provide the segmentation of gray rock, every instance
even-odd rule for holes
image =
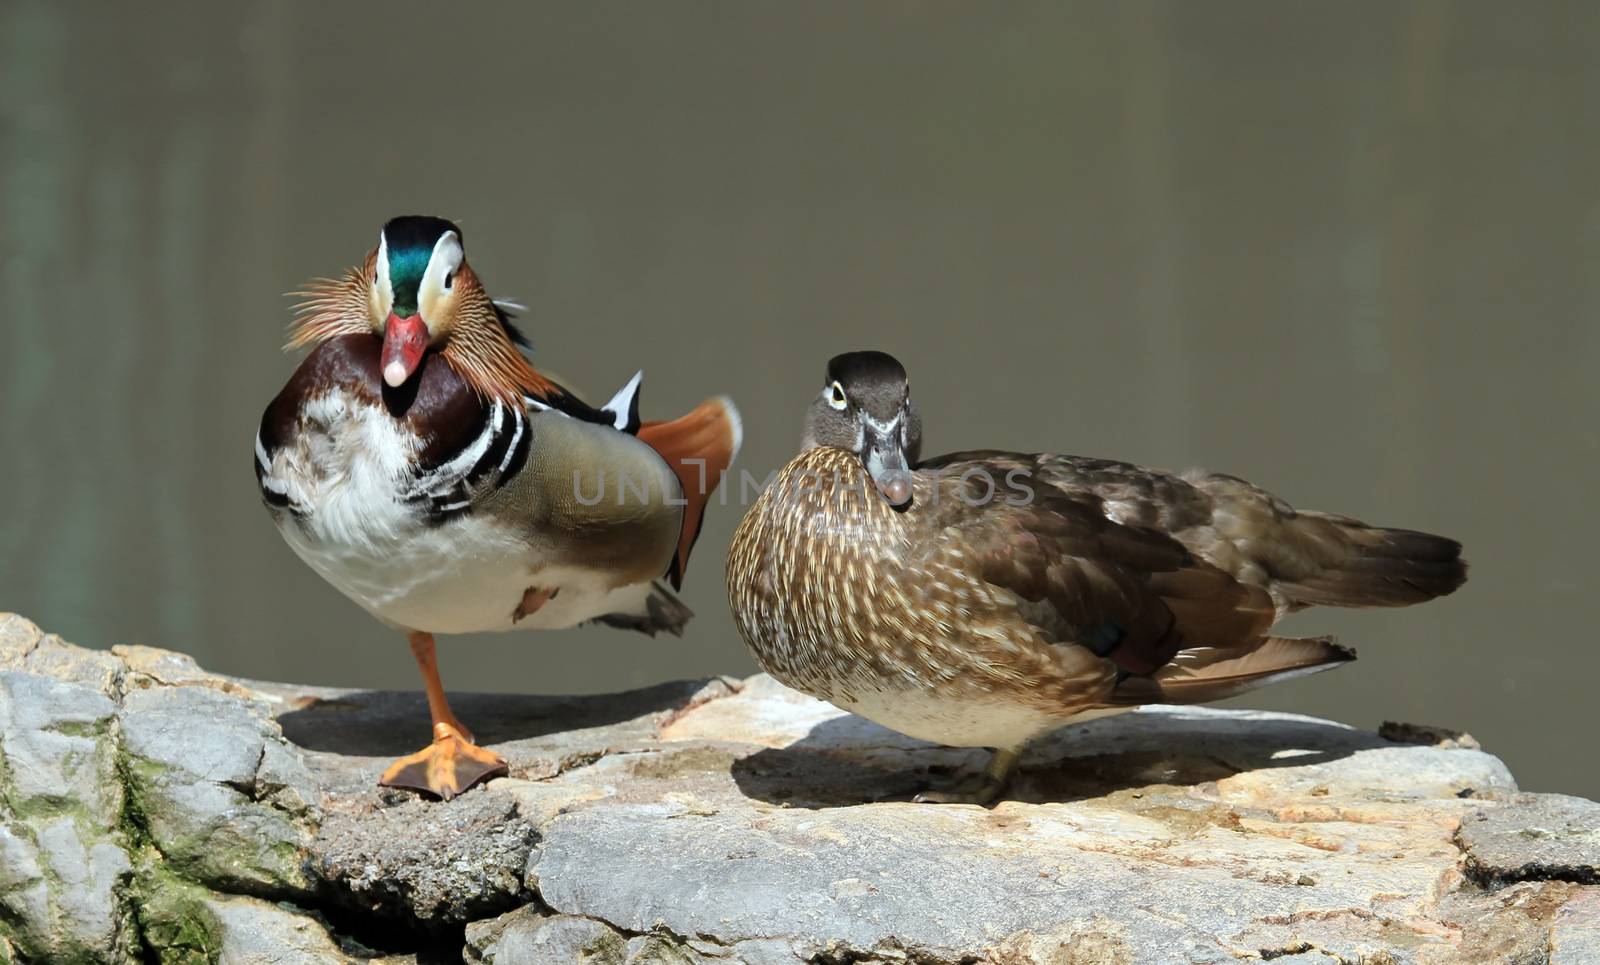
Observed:
[[[511,775],[444,804],[373,787],[382,766],[428,739],[422,696],[244,682],[208,674],[183,656],[143,647],[84,652],[16,618],[0,617],[0,961],[121,961],[146,948],[162,961],[282,962],[372,960],[336,923],[401,955],[462,951],[475,962],[798,965],[804,963],[1366,962],[1415,963],[1600,960],[1600,886],[1594,885],[1600,804],[1556,795],[1522,795],[1502,763],[1456,731],[1392,724],[1380,735],[1296,715],[1155,707],[1062,732],[1030,749],[1008,798],[993,809],[912,804],[913,793],[975,771],[983,753],[924,745],[794,693],[763,677],[678,683],[596,698],[453,695],[456,712],[511,762]]]
[[[534,872],[543,900],[556,912],[602,919],[627,935],[653,931],[713,938],[724,948],[763,940],[773,961],[885,959],[1053,961],[1070,949],[1112,960],[1228,961],[1240,955],[1365,954],[1430,943],[1454,951],[1431,932],[1448,928],[1431,917],[1459,877],[1452,831],[1461,815],[1516,787],[1500,762],[1476,750],[1392,744],[1373,735],[1294,715],[1155,708],[1059,734],[1029,753],[1013,800],[991,810],[911,804],[901,800],[938,771],[979,764],[978,754],[922,745],[755,680],[743,692],[680,717],[663,729],[661,745],[643,754],[609,756],[551,783],[598,789],[605,796],[571,806],[545,824]]]
[[[85,686],[24,673],[0,672],[0,753],[5,758],[0,778],[13,806],[24,813],[75,811],[91,824],[114,825],[122,807],[121,787],[115,777],[116,763],[115,741],[109,735],[116,708],[112,700]]]
[[[624,965],[628,960],[628,940],[607,924],[592,919],[546,915],[531,907],[525,907],[496,918],[467,926],[467,960],[488,965],[515,965],[539,962],[580,962],[595,965]]]
[[[0,613],[0,671],[21,671],[65,682],[77,683],[107,695],[114,694],[123,668],[121,662],[111,654],[96,650],[90,650],[67,643],[54,634],[47,634],[29,621],[14,614]]]
[[[1468,856],[1468,868],[1475,878],[1487,884],[1503,884],[1517,881],[1557,879],[1587,884],[1600,884],[1600,803],[1559,794],[1530,794],[1518,796],[1505,806],[1476,812],[1463,819],[1459,839]]]
[[[22,669],[21,664],[38,645],[44,634],[41,628],[21,615],[13,613],[0,613],[0,668],[11,670]]]
[[[214,960],[221,965],[291,965],[295,963],[329,963],[333,965],[398,962],[398,958],[355,957],[347,954],[317,919],[288,906],[251,898],[228,897],[208,899],[203,908],[211,920],[217,943]]]
[[[261,704],[203,687],[161,687],[130,692],[124,697],[120,719],[129,785],[141,825],[169,864],[199,882],[229,891],[272,897],[308,896],[313,886],[306,869],[317,823],[319,793],[305,768],[287,747]]]
[[[398,921],[429,932],[496,915],[531,901],[535,895],[524,886],[525,869],[537,838],[534,827],[519,815],[516,800],[508,794],[483,792],[459,797],[446,812],[419,800],[406,800],[392,806],[330,815],[315,843],[316,872],[328,894],[347,910]]]
[[[125,840],[119,829],[124,799],[117,769],[113,702],[91,686],[11,671],[0,672],[0,930],[27,959],[70,961],[91,959],[109,950],[123,955],[133,942],[132,920],[118,894],[131,872]],[[0,631],[16,636],[15,626]]]
[[[1562,905],[1557,913],[1549,940],[1550,965],[1583,965],[1600,962],[1600,891],[1591,889],[1577,895]]]
[[[188,655],[141,645],[119,645],[111,648],[111,653],[120,663],[119,686],[123,692],[158,686],[191,686],[208,688],[246,698],[262,699],[262,696],[240,681],[205,671]]]
[[[87,844],[81,837],[81,829],[75,818],[64,816],[47,823],[38,830],[37,841],[40,859],[48,878],[57,884],[57,928],[70,928],[84,939],[84,944],[93,947],[116,941],[126,922],[115,893],[131,870],[130,860],[122,848],[103,838],[93,839]]]
[[[300,963],[375,963],[416,965],[414,956],[383,956],[331,932],[322,916],[296,905],[234,895],[220,894],[177,875],[161,864],[142,867],[133,899],[138,908],[143,943],[151,957],[164,963],[216,962],[231,965],[296,965]]]
[[[1096,933],[1107,946],[1182,949],[1188,960],[1226,960],[1211,936],[1234,932],[1239,922],[1273,916],[1289,902],[1283,887],[1239,880],[1228,869],[1191,869],[1177,882],[1162,885],[1162,868],[1039,838],[997,840],[989,813],[931,815],[913,811],[914,805],[878,805],[825,812],[718,813],[704,816],[678,808],[644,805],[589,809],[560,818],[549,826],[538,869],[544,900],[556,910],[599,917],[627,931],[647,931],[659,924],[677,934],[715,935],[723,945],[771,936],[777,923],[799,946],[800,957],[908,954],[950,962],[1060,920],[1105,923]],[[1044,818],[1030,823],[1048,839],[1064,838],[1072,829]],[[929,839],[942,842],[937,850],[922,847]]]
[[[511,965],[536,962],[578,962],[590,965],[770,965],[777,963],[788,965],[800,961],[785,943],[763,939],[730,947],[714,941],[687,938],[662,930],[628,937],[607,923],[595,919],[553,914],[528,906],[494,919],[467,926],[467,961],[489,965]]]
[[[54,935],[55,917],[52,913],[50,883],[46,880],[30,828],[14,820],[0,824],[0,906],[8,912],[4,917],[16,923],[16,940],[27,944],[33,954],[41,955],[56,944]]]
[[[593,696],[539,697],[511,694],[451,694],[452,706],[481,742],[493,745],[508,761],[514,775],[528,780],[546,780],[607,754],[633,752],[653,745],[658,726],[664,717],[733,691],[721,679],[709,681],[677,681],[622,693]],[[251,691],[274,703],[285,737],[301,751],[318,784],[332,795],[357,799],[371,798],[376,777],[391,760],[423,748],[431,738],[427,706],[423,694],[295,686],[251,681]]]

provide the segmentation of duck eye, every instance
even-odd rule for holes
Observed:
[[[829,398],[830,404],[833,408],[843,410],[846,405],[846,396],[841,384],[836,381],[832,383]]]
[[[448,291],[452,289],[455,272],[456,271],[452,270],[445,275],[443,283],[443,288]]]

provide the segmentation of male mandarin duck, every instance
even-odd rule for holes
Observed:
[[[1200,471],[1177,475],[1111,460],[973,450],[920,461],[921,422],[901,363],[883,353],[859,351],[830,361],[824,388],[808,410],[801,453],[774,478],[739,525],[730,553],[726,580],[736,624],[762,667],[783,683],[910,736],[946,745],[995,749],[976,791],[924,793],[918,800],[990,803],[999,796],[1026,742],[1063,725],[1154,703],[1187,704],[1224,698],[1270,682],[1327,669],[1354,659],[1354,653],[1326,638],[1286,638],[1271,633],[1278,617],[1306,606],[1402,606],[1449,594],[1466,580],[1458,542],[1414,531],[1374,527],[1344,516],[1305,512],[1236,477]]]
[[[500,756],[475,745],[469,731],[452,715],[435,662],[434,634],[566,627],[593,620],[647,632],[680,632],[692,613],[676,597],[711,492],[740,447],[738,412],[727,398],[711,399],[676,421],[640,424],[637,376],[598,410],[533,368],[518,348],[526,342],[465,260],[460,228],[440,218],[408,216],[389,220],[361,267],[312,285],[288,347],[314,346],[262,417],[255,446],[256,478],[277,527],[294,552],[322,577],[383,622],[406,633],[426,686],[434,743],[388,767],[379,783],[428,791],[446,799],[507,768]]]

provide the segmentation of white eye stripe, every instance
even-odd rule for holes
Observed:
[[[453,281],[464,260],[463,249],[458,235],[453,231],[446,231],[437,240],[419,285],[418,296],[418,307],[430,329],[439,322],[438,312],[432,311],[437,308],[440,299],[448,298],[454,291]]]
[[[393,303],[392,281],[390,277],[386,238],[380,230],[380,240],[374,267],[374,282],[372,306],[376,320],[381,320],[387,315]]]
[[[421,284],[433,291],[446,291],[445,279],[453,274],[459,269],[463,259],[463,250],[458,237],[454,231],[446,231],[436,242]]]

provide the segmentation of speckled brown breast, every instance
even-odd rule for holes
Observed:
[[[742,521],[729,552],[728,589],[737,626],[763,668],[782,682],[823,699],[850,703],[865,693],[933,689],[950,696],[1023,701],[1064,714],[1111,685],[1105,666],[1076,649],[1052,646],[1018,612],[1018,597],[973,575],[959,540],[941,539],[941,517],[930,504],[935,478],[918,474],[911,509],[898,513],[879,497],[857,459],[845,451],[823,447],[804,451],[781,471]]]

